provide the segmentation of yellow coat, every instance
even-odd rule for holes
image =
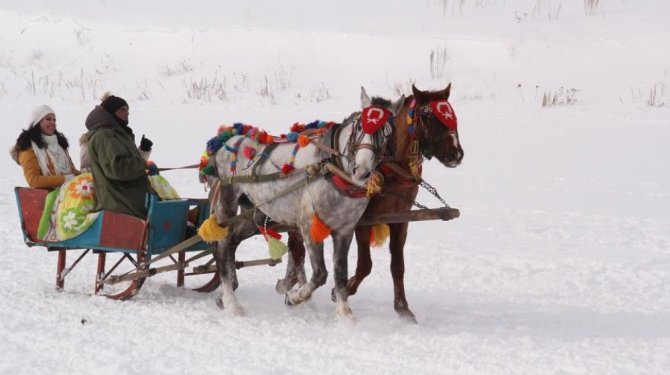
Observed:
[[[63,184],[65,180],[65,175],[51,175],[47,176],[43,175],[36,155],[32,148],[27,149],[19,152],[18,157],[18,161],[23,170],[26,181],[31,188],[40,188],[53,189]],[[55,173],[55,168],[52,162],[49,159],[48,167],[51,173]],[[70,159],[71,168],[76,175],[77,171],[76,170]]]

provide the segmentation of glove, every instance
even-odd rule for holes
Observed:
[[[153,142],[147,138],[146,138],[144,134],[143,133],[140,143],[140,147],[139,145],[140,150],[147,152],[152,150]]]
[[[150,176],[160,175],[157,167],[155,163],[151,161],[148,161],[146,165],[147,173]]]

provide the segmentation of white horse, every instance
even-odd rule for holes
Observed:
[[[318,242],[311,236],[315,219],[330,229],[334,247],[333,257],[335,281],[336,311],[339,316],[353,317],[347,301],[347,255],[356,224],[366,208],[370,198],[347,198],[327,179],[320,175],[311,174],[326,161],[338,159],[342,171],[349,175],[355,184],[363,187],[375,169],[393,134],[392,120],[403,104],[404,96],[394,103],[384,100],[382,104],[374,105],[362,87],[361,98],[363,113],[354,113],[341,124],[330,129],[331,134],[323,136],[321,142],[325,139],[332,138],[331,152],[323,151],[328,147],[318,147],[313,142],[296,150],[295,144],[280,144],[270,152],[267,160],[259,166],[255,172],[259,176],[277,174],[293,154],[295,171],[281,178],[263,182],[239,182],[239,176],[250,176],[254,161],[248,160],[251,155],[240,151],[245,147],[256,146],[251,139],[238,136],[232,137],[215,155],[215,164],[220,186],[219,200],[215,202],[218,222],[223,224],[238,214],[238,206],[247,204],[247,213],[229,221],[228,234],[223,240],[218,242],[215,257],[222,287],[217,303],[234,315],[242,315],[244,311],[234,293],[237,284],[235,262],[235,251],[240,242],[258,233],[258,228],[264,225],[266,218],[282,225],[298,228],[308,252],[312,268],[312,274],[309,281],[286,294],[285,303],[289,305],[299,304],[310,298],[314,290],[326,283],[327,277],[322,242]],[[257,149],[256,154],[264,152],[262,146]],[[239,166],[249,166],[245,170]]]

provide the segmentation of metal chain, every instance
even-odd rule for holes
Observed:
[[[450,208],[450,207],[445,201],[438,193],[436,189],[426,181],[422,179],[419,184],[430,193],[435,197],[443,204],[445,208]],[[415,201],[413,205],[421,209],[428,209],[428,207],[419,203]]]

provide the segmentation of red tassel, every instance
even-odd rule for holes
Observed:
[[[331,233],[331,229],[319,218],[317,214],[314,214],[312,219],[311,234],[312,240],[317,243],[323,242]]]
[[[269,228],[259,227],[258,229],[261,234],[263,235],[267,235],[279,240],[280,239],[282,238],[282,235],[279,233]]]
[[[303,135],[299,135],[298,138],[298,145],[299,143],[300,147],[304,147],[308,145],[310,142],[310,141],[309,137]]]
[[[295,123],[294,123],[290,129],[291,132],[296,132],[298,133],[304,130],[304,126],[301,124],[297,122]]]
[[[296,168],[292,165],[288,164],[284,164],[282,167],[282,172],[283,174],[287,174],[295,169]]]
[[[243,154],[246,158],[250,160],[253,159],[254,156],[256,151],[253,147],[249,146],[245,146],[243,150]]]

